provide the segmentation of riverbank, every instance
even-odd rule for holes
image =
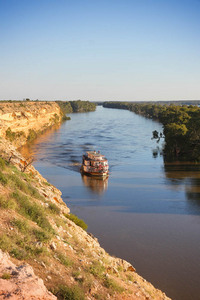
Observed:
[[[2,137],[0,141],[1,165],[1,179],[0,183],[1,191],[0,211],[1,215],[1,233],[0,248],[10,253],[10,261],[13,261],[16,265],[20,265],[24,262],[32,266],[34,271],[44,282],[47,288],[53,292],[59,299],[63,299],[64,293],[71,293],[79,299],[110,299],[168,299],[165,294],[155,288],[136,273],[134,267],[124,260],[110,256],[99,244],[97,239],[78,226],[68,218],[69,210],[61,198],[61,192],[45,180],[35,169],[32,165],[27,165],[26,161],[10,142]],[[17,273],[9,273],[9,270],[4,267],[1,271],[1,283],[4,288],[10,280],[10,286],[16,279]],[[8,291],[1,287],[1,295],[5,296]],[[34,299],[43,299],[39,296]],[[16,289],[11,290],[16,292]]]
[[[60,108],[58,104],[54,102],[44,102],[24,101],[18,102],[12,101],[14,102],[0,102],[0,136],[7,138],[11,143],[17,147],[20,147],[28,142],[30,142],[49,128],[60,124],[62,120],[62,113]]]
[[[128,110],[148,118],[158,121],[163,124],[163,129],[160,133],[155,130],[152,133],[152,138],[156,139],[158,143],[165,138],[165,144],[163,149],[164,157],[166,162],[175,161],[181,161],[200,162],[200,148],[199,143],[200,129],[199,122],[200,114],[200,110],[197,100],[196,105],[189,105],[175,104],[177,105],[167,103],[169,104],[144,103],[116,102],[104,102],[102,106],[109,108],[115,108]]]

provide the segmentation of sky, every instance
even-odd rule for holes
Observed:
[[[44,100],[71,100],[112,101],[190,100],[200,100],[200,0],[41,0],[0,0],[0,99],[21,100],[25,98]]]

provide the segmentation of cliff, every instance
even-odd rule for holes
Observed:
[[[0,292],[0,299],[24,299],[97,299],[169,299],[166,295],[137,274],[133,266],[124,260],[110,256],[100,245],[97,239],[77,225],[69,217],[69,208],[62,200],[60,191],[39,174],[35,168],[26,161],[11,142],[2,136],[0,140],[0,247]],[[14,132],[16,121],[14,116],[12,122],[9,118],[9,126]],[[28,130],[24,123],[23,131],[28,133],[31,128],[28,123]],[[41,106],[37,113],[41,116],[39,111],[46,106]],[[50,109],[49,114],[55,115]],[[33,108],[37,104],[31,104]],[[5,131],[1,130],[3,136]]]
[[[62,119],[62,113],[58,104],[54,102],[40,102],[24,101],[18,102],[12,101],[14,102],[0,102],[0,136],[6,137],[8,139],[16,146],[19,147],[29,141],[33,140],[39,134],[40,134],[48,128],[60,123]]]

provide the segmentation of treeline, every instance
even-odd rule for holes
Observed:
[[[69,101],[62,101],[58,100],[56,101],[55,101],[60,107],[64,115],[68,113],[79,112],[87,112],[94,111],[96,110],[96,106],[97,104],[92,102],[79,100]],[[23,103],[21,104],[28,102],[40,102],[48,104],[51,104],[51,101],[43,100],[31,100],[28,98],[27,98],[23,100],[0,100],[0,103]]]
[[[77,101],[56,101],[60,107],[63,114],[64,115],[71,113],[82,112],[87,112],[94,111],[96,110],[96,106],[95,103],[94,103],[87,101],[75,100]]]
[[[126,109],[141,115],[152,119],[157,120],[163,124],[163,133],[159,133],[154,130],[153,137],[159,140],[164,136],[165,140],[164,154],[167,161],[171,160],[200,161],[200,109],[198,106],[174,105],[160,105],[148,103],[144,103],[114,102],[105,102],[102,106],[113,108]]]

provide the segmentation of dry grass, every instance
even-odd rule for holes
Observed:
[[[113,299],[133,299],[133,295],[139,288],[131,283],[132,274],[124,272],[119,266],[117,275],[112,272],[107,275],[107,269],[110,265],[109,255],[103,251],[95,241],[84,231],[72,221],[78,222],[78,218],[66,218],[66,215],[62,213],[61,206],[52,203],[50,199],[44,199],[40,193],[41,183],[28,174],[24,174],[0,158],[0,187],[3,192],[0,197],[0,248],[4,251],[8,251],[14,260],[22,260],[29,263],[33,267],[36,274],[43,279],[48,289],[54,292],[58,299],[84,299],[88,296],[92,299],[107,299],[108,295]],[[43,180],[42,187],[50,187]],[[149,293],[154,294],[150,286]],[[142,286],[142,280],[140,280],[140,286]],[[138,278],[134,277],[134,280],[139,280]],[[158,297],[154,299],[163,299]]]

